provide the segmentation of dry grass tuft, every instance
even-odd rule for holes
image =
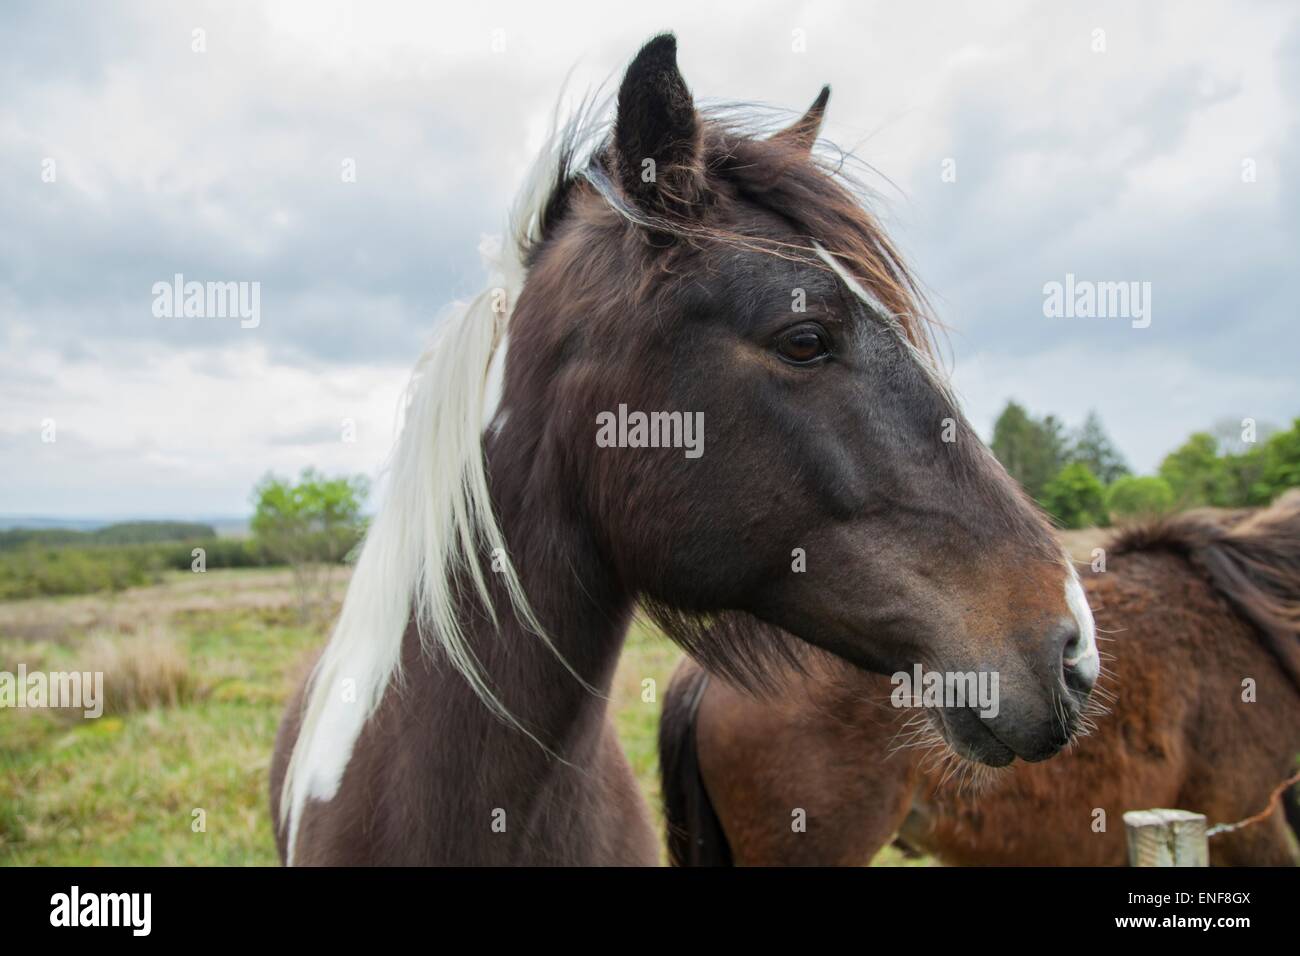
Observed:
[[[159,706],[175,707],[202,698],[207,690],[193,670],[178,641],[159,627],[132,635],[96,635],[91,638],[85,656],[78,669],[84,671],[102,671],[104,675],[104,713],[118,715]]]

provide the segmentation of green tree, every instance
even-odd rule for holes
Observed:
[[[1174,493],[1166,480],[1160,477],[1126,475],[1115,480],[1106,490],[1105,505],[1111,517],[1136,518],[1147,518],[1160,516],[1173,510],[1175,501]]]
[[[1262,446],[1246,446],[1248,450],[1240,454],[1226,454],[1221,457],[1220,500],[1225,507],[1243,507],[1255,504],[1266,504],[1272,495],[1257,501],[1258,486],[1263,478],[1265,456]]]
[[[1229,507],[1236,505],[1232,498],[1231,485],[1224,461],[1217,453],[1218,443],[1214,436],[1207,432],[1199,432],[1194,434],[1180,447],[1166,456],[1159,468],[1159,474],[1170,486],[1174,494],[1176,504],[1181,508],[1210,505]]]
[[[1107,523],[1103,486],[1096,476],[1082,463],[1076,462],[1067,465],[1044,486],[1042,501],[1044,508],[1064,527],[1074,529]]]
[[[1098,414],[1095,410],[1089,412],[1083,424],[1076,433],[1068,455],[1068,461],[1084,464],[1105,485],[1109,485],[1118,479],[1130,473],[1128,466],[1106,433]]]
[[[1064,431],[1060,421],[1050,415],[1041,420],[1032,419],[1022,405],[1010,400],[995,424],[990,448],[1011,476],[1022,485],[1030,496],[1041,501],[1045,486],[1059,470],[1064,459],[1065,445]]]
[[[341,561],[357,543],[366,525],[360,510],[369,490],[368,481],[362,476],[327,478],[313,468],[303,469],[297,483],[268,474],[253,489],[255,512],[250,527],[258,545],[273,559],[288,564],[292,570],[302,615],[308,616],[311,593],[319,584],[322,600],[328,600],[331,577],[330,566]]]
[[[1289,488],[1300,487],[1300,418],[1296,418],[1290,429],[1273,434],[1258,452],[1259,462],[1259,475],[1251,485],[1249,498],[1251,504],[1265,504]]]

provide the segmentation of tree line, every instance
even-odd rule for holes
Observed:
[[[1288,488],[1300,486],[1300,417],[1286,431],[1259,424],[1250,419],[1221,421],[1208,430],[1192,434],[1183,444],[1166,455],[1154,475],[1135,475],[1107,434],[1098,414],[1090,411],[1081,427],[1071,431],[1052,413],[1037,419],[1016,401],[1009,401],[996,421],[990,447],[1003,466],[1062,527],[1077,528],[1154,517],[1183,509],[1206,506],[1232,508],[1266,505]]]
[[[172,542],[198,541],[216,538],[218,533],[208,524],[172,521],[131,521],[115,523],[90,531],[65,528],[31,528],[17,527],[0,531],[0,552],[32,547],[63,547],[68,546],[91,547],[105,547]]]
[[[160,582],[167,572],[190,572],[251,567],[288,566],[304,613],[315,603],[328,604],[333,566],[346,562],[365,532],[366,522],[362,510],[369,484],[363,477],[330,477],[308,467],[294,480],[268,475],[253,488],[254,513],[248,538],[222,538],[210,524],[175,521],[137,521],[116,523],[91,531],[62,528],[16,528],[0,530],[0,601],[121,590]]]
[[[220,539],[209,525],[179,522],[127,522],[86,533],[61,529],[16,529],[0,532],[0,600],[121,589],[160,580],[162,572],[276,565],[290,567],[304,616],[312,606],[328,605],[333,567],[349,561],[367,529],[363,507],[370,488],[360,476],[328,476],[308,467],[294,480],[267,474],[252,491],[251,539]],[[1009,401],[995,425],[990,448],[1012,476],[1063,527],[1076,528],[1150,517],[1200,505],[1230,508],[1266,505],[1286,489],[1300,486],[1300,417],[1286,430],[1228,420],[1193,435],[1165,457],[1154,475],[1134,475],[1093,411],[1075,431],[1050,414],[1037,419],[1016,401]]]

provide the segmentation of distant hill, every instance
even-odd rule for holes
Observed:
[[[251,536],[249,518],[227,518],[212,519],[206,522],[213,527],[220,538],[232,538],[243,539]]]
[[[129,521],[106,524],[89,530],[75,526],[53,524],[42,527],[12,527],[0,532],[0,551],[12,551],[25,547],[114,546],[214,539],[218,534],[213,526],[205,523],[170,521]]]
[[[0,515],[0,531],[15,529],[64,529],[86,531],[94,530],[115,523],[109,519],[79,518],[55,518],[19,515]]]

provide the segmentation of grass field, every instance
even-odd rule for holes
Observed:
[[[344,583],[342,570],[335,571],[334,603],[308,624],[300,620],[289,572],[278,568],[166,573],[161,583],[112,594],[0,602],[0,671],[15,672],[20,662],[33,671],[106,670],[114,675],[104,717],[86,721],[76,711],[0,709],[0,864],[261,865],[276,863],[267,805],[267,774],[273,738],[285,699],[303,672],[306,655],[324,641]],[[658,814],[659,803],[655,741],[661,697],[680,651],[648,625],[638,623],[629,636],[613,688],[613,705],[622,742],[648,801]],[[1076,558],[1085,560],[1098,535],[1079,531],[1066,539]],[[657,681],[657,701],[643,703],[640,683],[647,677]],[[916,865],[887,849],[876,863]]]
[[[267,775],[273,738],[285,699],[304,670],[306,655],[325,640],[332,611],[307,624],[300,623],[288,571],[267,569],[169,573],[161,584],[106,595],[0,602],[0,671],[15,672],[20,661],[33,671],[106,669],[119,676],[102,718],[87,721],[76,711],[0,709],[0,863],[11,865],[264,865],[277,863],[267,807]],[[612,692],[618,729],[630,761],[656,814],[659,804],[655,744],[660,704],[642,702],[641,681],[654,678],[661,698],[680,651],[650,627],[638,623],[629,636]],[[201,811],[205,829],[196,832],[196,811]],[[336,599],[342,592],[342,571],[334,587]]]
[[[251,570],[169,574],[161,585],[128,590],[119,595],[23,601],[0,605],[0,669],[14,670],[19,660],[32,670],[111,670],[132,679],[97,721],[53,709],[0,711],[0,861],[12,864],[268,864],[276,860],[266,808],[266,780],[270,749],[280,710],[304,654],[323,638],[321,624],[298,624],[287,572]],[[205,813],[206,832],[194,832],[195,809]]]

